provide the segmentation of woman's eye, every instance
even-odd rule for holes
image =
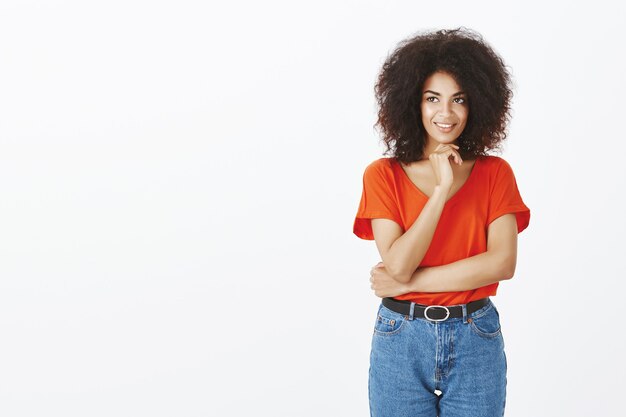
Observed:
[[[458,104],[464,104],[465,102],[465,98],[458,97],[454,99]],[[434,96],[432,96],[426,98],[426,101],[431,102],[436,102],[434,101],[439,99],[438,98]]]

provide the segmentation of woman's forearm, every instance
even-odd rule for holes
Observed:
[[[413,273],[422,261],[430,245],[441,215],[443,211],[449,189],[448,187],[436,186],[433,193],[421,211],[418,217],[408,230],[393,243],[388,252],[385,260],[385,264],[392,277],[397,281],[403,283],[407,283],[411,278]]]
[[[420,268],[415,271],[408,283],[409,292],[448,292],[472,290],[503,280],[511,278],[507,273],[508,269],[507,261],[500,253],[487,251],[480,254],[441,266],[427,267]]]

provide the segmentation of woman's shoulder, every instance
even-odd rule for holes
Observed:
[[[499,163],[505,160],[501,157],[496,155],[482,155],[477,158],[479,158],[487,163],[495,164]]]
[[[366,165],[363,176],[366,182],[387,183],[394,182],[395,173],[393,165],[396,162],[394,158],[390,157],[382,157],[374,160]]]
[[[503,165],[509,167],[509,165],[507,161],[503,158],[499,156],[495,155],[485,155],[477,157],[482,161],[483,165],[492,169],[496,170]]]
[[[365,171],[368,172],[391,173],[393,168],[393,164],[397,161],[392,157],[382,157],[372,161],[366,166]]]

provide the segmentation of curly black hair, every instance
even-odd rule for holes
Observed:
[[[441,71],[451,75],[467,95],[469,107],[468,122],[458,139],[459,151],[463,159],[472,159],[493,149],[501,150],[499,145],[507,136],[507,125],[510,119],[512,91],[510,75],[502,59],[483,39],[481,35],[470,29],[462,26],[455,29],[444,29],[432,32],[421,32],[400,42],[392,54],[388,56],[383,66],[374,89],[379,108],[377,121],[373,127],[380,126],[387,149],[384,154],[392,153],[392,157],[405,164],[421,159],[427,141],[420,108],[421,92],[426,79],[435,72]]]

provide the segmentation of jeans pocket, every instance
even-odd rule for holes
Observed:
[[[494,306],[492,305],[483,312],[474,317],[469,317],[470,327],[475,334],[488,339],[498,337],[501,333],[501,326],[499,318],[499,314]]]
[[[390,309],[381,304],[378,310],[376,320],[374,327],[374,335],[389,336],[397,334],[404,328],[406,320],[407,320],[405,316]]]

